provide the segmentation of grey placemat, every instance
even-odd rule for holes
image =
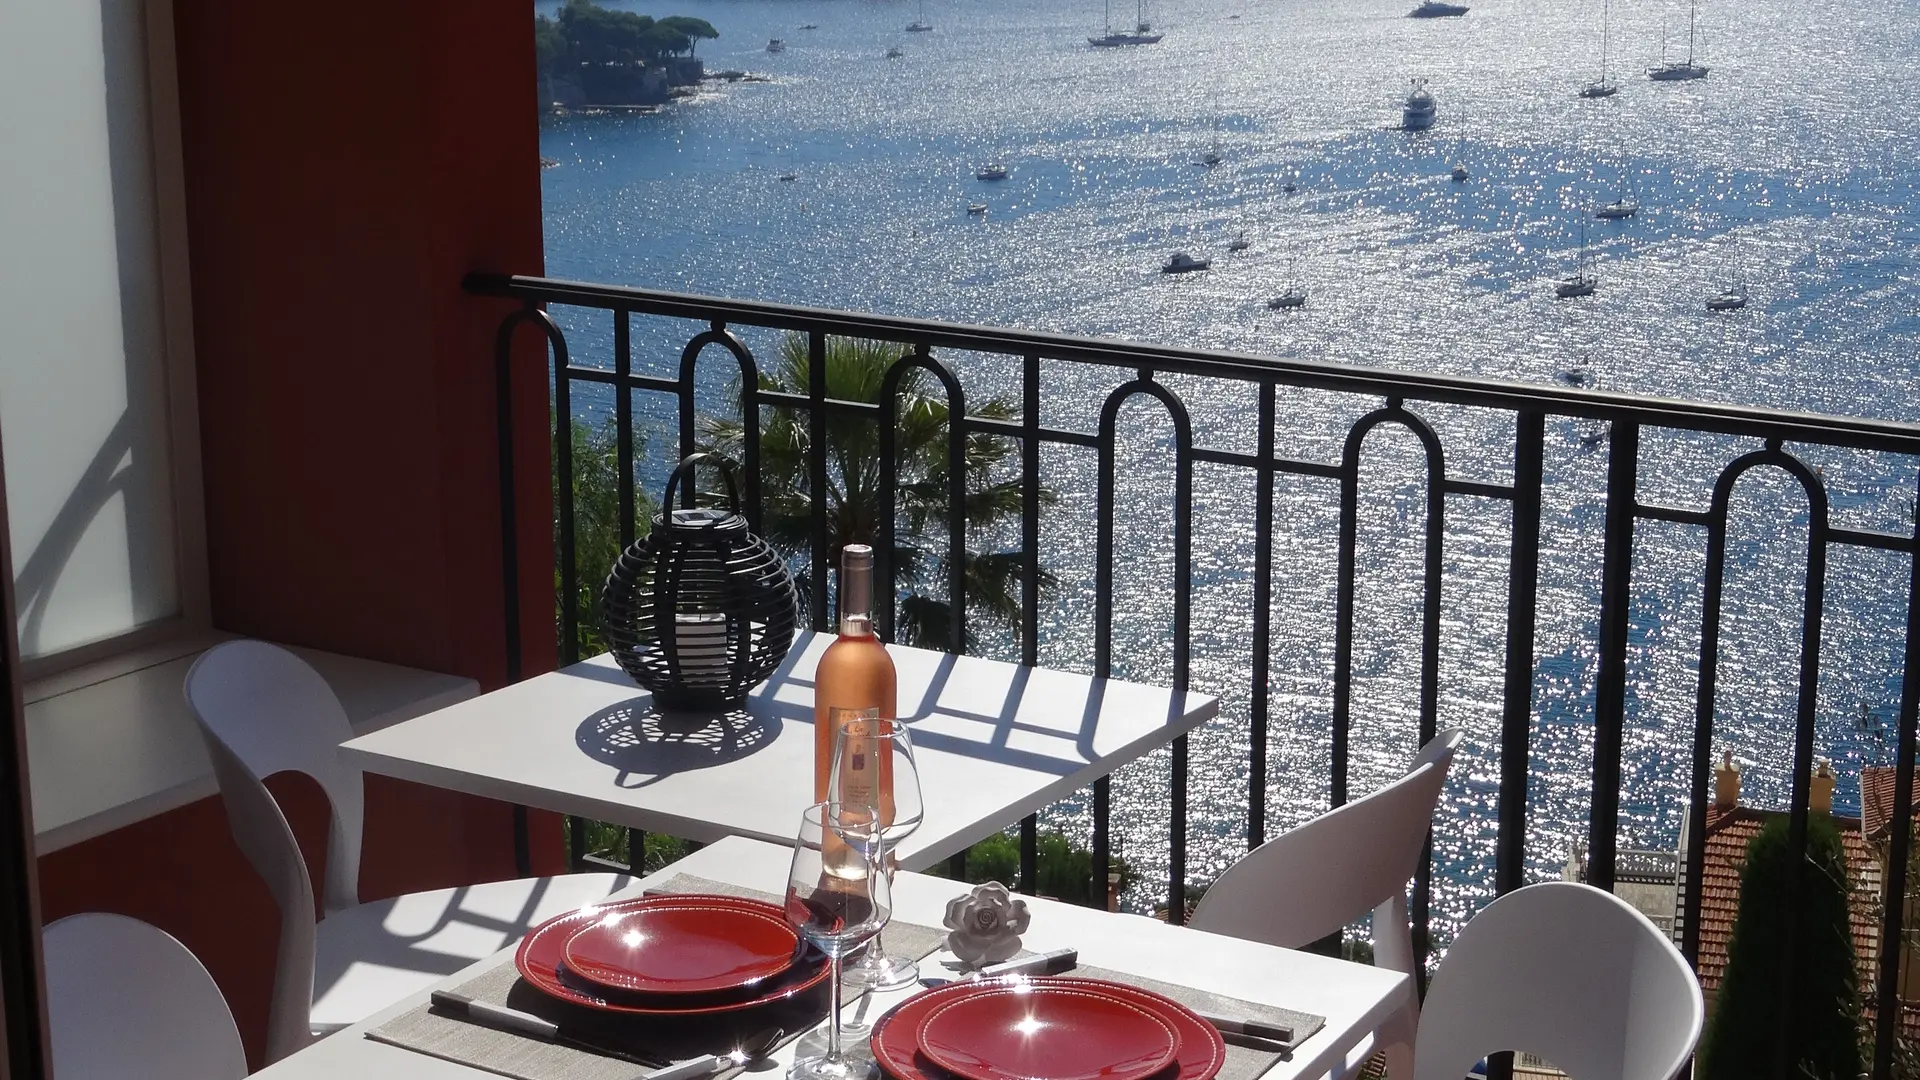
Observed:
[[[753,1031],[739,1030],[738,1017],[604,1017],[558,1002],[523,982],[511,963],[499,965],[455,988],[457,992],[478,1000],[508,1005],[562,1023],[581,1036],[602,1043],[645,1050],[648,1054],[680,1059],[731,1049],[735,1041],[776,1024],[788,1031],[781,1045],[801,1037],[824,1019],[827,1003],[826,985],[789,1003],[754,1010]],[[440,1013],[423,1004],[366,1033],[368,1038],[520,1080],[631,1080],[647,1070],[630,1062],[510,1033]],[[945,931],[909,923],[892,924],[885,935],[887,950],[919,959],[935,951],[945,940]],[[681,873],[668,881],[659,891],[719,893],[778,903],[778,896]],[[731,1080],[746,1070],[734,1069],[716,1074],[716,1080]],[[864,991],[848,987],[844,1004],[855,1002]]]
[[[1080,965],[1068,975],[1106,980],[1158,993],[1202,1013],[1238,1017],[1291,1027],[1294,1033],[1293,1045],[1298,1046],[1325,1025],[1323,1016],[1258,1003],[1090,965]],[[1254,1080],[1290,1053],[1283,1051],[1258,1048],[1229,1041],[1218,1080]]]

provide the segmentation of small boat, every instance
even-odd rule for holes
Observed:
[[[1597,208],[1594,213],[1595,218],[1606,220],[1622,220],[1633,217],[1638,211],[1637,203],[1622,197],[1604,206]]]
[[[981,203],[970,203],[967,207],[967,214],[971,216],[983,216],[987,214],[989,208],[987,204]]]
[[[785,51],[786,47],[783,39],[777,38],[770,39],[766,47],[766,51],[770,53],[780,53]]]
[[[885,57],[890,59],[904,57],[904,51],[898,45],[890,46],[885,53]]]
[[[1267,307],[1271,310],[1281,310],[1305,307],[1309,293],[1299,284],[1293,271],[1294,261],[1289,260],[1289,282],[1284,291],[1268,300]]]
[[[1009,171],[1003,164],[995,162],[985,166],[976,172],[976,179],[983,181],[996,181],[1008,179]]]
[[[1590,272],[1588,266],[1585,227],[1583,222],[1580,233],[1580,246],[1573,275],[1554,284],[1556,298],[1562,299],[1591,296],[1597,288],[1597,276]]]
[[[802,24],[798,29],[805,31],[816,30],[819,28],[817,24],[809,23],[807,24]]]
[[[1747,297],[1743,289],[1730,288],[1706,301],[1706,307],[1713,311],[1724,311],[1737,310],[1745,307],[1747,303]]]
[[[1592,296],[1597,288],[1597,279],[1594,275],[1582,272],[1555,283],[1555,296],[1561,299]]]
[[[1201,157],[1199,164],[1211,168],[1221,164],[1224,160],[1221,148],[1219,122],[1219,108],[1217,94],[1214,109],[1214,116],[1211,122],[1212,138],[1209,150]]]
[[[1600,74],[1599,80],[1581,89],[1578,95],[1584,99],[1596,99],[1609,97],[1618,92],[1618,86],[1608,81],[1607,63],[1610,14],[1610,0],[1603,4],[1603,11]]]
[[[1696,64],[1694,54],[1697,7],[1696,3],[1690,5],[1689,24],[1689,40],[1687,58],[1684,62],[1667,62],[1665,58],[1665,35],[1663,27],[1662,44],[1662,65],[1647,72],[1652,81],[1687,81],[1705,78],[1709,71],[1705,66]]]
[[[1463,16],[1470,10],[1467,6],[1442,2],[1438,0],[1424,0],[1421,4],[1409,13],[1409,18],[1434,18]]]
[[[1219,151],[1216,149],[1209,151],[1201,157],[1198,164],[1211,168],[1220,164],[1225,160]]]
[[[1251,247],[1252,243],[1246,236],[1244,232],[1239,232],[1227,245],[1227,249],[1231,252],[1237,252],[1245,250]]]
[[[1186,273],[1206,270],[1210,268],[1210,260],[1196,259],[1184,252],[1176,252],[1161,269],[1162,274],[1173,274]]]
[[[1590,372],[1585,367],[1576,367],[1561,372],[1555,377],[1561,382],[1569,386],[1580,387],[1588,385],[1592,382]]]
[[[1469,171],[1463,163],[1456,162],[1452,167],[1450,175],[1452,181],[1457,183],[1467,181],[1470,177]]]
[[[906,26],[905,30],[909,32],[926,32],[931,31],[935,28],[926,21],[924,0],[922,0],[919,9],[919,16],[911,23]]]
[[[777,179],[781,182],[792,182],[797,180],[797,174],[790,170],[779,175]]]
[[[1118,47],[1155,44],[1161,41],[1164,35],[1153,31],[1151,24],[1144,17],[1144,0],[1137,0],[1136,24],[1134,30],[1117,32],[1111,29],[1110,0],[1108,1],[1105,31],[1102,36],[1088,38],[1089,44],[1095,47]]]
[[[1435,100],[1431,94],[1425,87],[1425,80],[1420,78],[1411,79],[1413,88],[1406,99],[1403,108],[1403,129],[1409,131],[1425,130],[1431,128],[1436,119],[1437,107]]]

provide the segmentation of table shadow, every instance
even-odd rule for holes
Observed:
[[[619,770],[615,785],[627,789],[644,788],[668,776],[718,766],[747,757],[775,740],[784,723],[778,714],[760,715],[741,708],[721,713],[688,714],[664,712],[655,707],[650,696],[641,695],[593,713],[576,728],[576,745],[591,758]]]

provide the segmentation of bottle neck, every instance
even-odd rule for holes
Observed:
[[[839,632],[841,636],[862,637],[873,636],[873,602],[872,579],[873,560],[870,548],[850,546],[843,556],[839,592],[840,608]]]

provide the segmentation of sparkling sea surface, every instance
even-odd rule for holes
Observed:
[[[1147,15],[1167,37],[1151,48],[1090,49],[1102,6],[1090,0],[929,0],[930,33],[902,33],[918,8],[905,0],[678,0],[614,6],[707,18],[723,35],[698,47],[708,67],[769,73],[771,84],[716,84],[654,116],[554,116],[542,122],[547,269],[549,276],[1197,347],[1547,383],[1576,368],[1610,390],[1914,421],[1916,136],[1914,0],[1708,0],[1698,13],[1703,82],[1653,84],[1645,68],[1686,50],[1687,6],[1658,0],[1614,0],[1609,12],[1613,99],[1579,100],[1575,91],[1599,75],[1601,0],[1475,0],[1463,19],[1407,20],[1412,0],[1155,0]],[[1527,851],[1530,878],[1554,877],[1587,827],[1606,451],[1592,422],[1549,420]],[[1436,835],[1435,921],[1442,937],[1491,896],[1505,627],[1508,505],[1455,495],[1447,503],[1438,715],[1470,734],[1450,779]],[[1750,801],[1784,806],[1797,682],[1807,499],[1784,472],[1759,470],[1735,488],[1714,745],[1746,761]],[[1221,718],[1192,737],[1188,880],[1206,883],[1245,849],[1253,535],[1251,472],[1203,464],[1195,468],[1193,686],[1223,698]],[[1417,441],[1389,425],[1364,444],[1350,790],[1361,795],[1399,773],[1414,747],[1425,479]],[[1635,569],[1620,842],[1672,849],[1684,809],[1697,684],[1704,529],[1642,522]],[[1282,475],[1277,486],[1269,836],[1327,806],[1337,488],[1330,480]],[[1842,548],[1828,560],[1817,751],[1836,760],[1841,808],[1856,807],[1859,766],[1892,761],[1891,741],[1861,730],[1862,708],[1889,723],[1898,696],[1906,559]],[[1136,398],[1121,413],[1115,656],[1122,677],[1170,680],[1172,425],[1160,407]],[[1043,557],[1062,585],[1042,623],[1041,663],[1085,671],[1092,659],[1094,454],[1049,446],[1043,480],[1062,495],[1044,523]],[[1897,531],[1911,528],[1913,461],[1805,446],[1826,484],[1836,525]],[[1141,872],[1126,903],[1145,910],[1165,895],[1167,769],[1164,751],[1116,774],[1113,815],[1117,850]],[[1642,438],[1642,500],[1701,509],[1718,470],[1754,443],[1652,432]],[[1498,483],[1512,478],[1510,416],[1416,404],[1442,438],[1447,475]],[[1295,458],[1337,463],[1348,425],[1381,402],[1283,391],[1279,449]],[[1191,412],[1199,446],[1253,450],[1255,393],[1245,386],[1169,377]],[[1130,373],[1047,366],[1043,422],[1093,431],[1101,401]],[[635,319],[635,370],[670,374],[694,325]],[[1018,389],[1016,363],[953,355],[972,401]],[[608,321],[561,310],[577,363],[610,364]],[[1429,133],[1395,131],[1410,77],[1427,79],[1440,113]],[[1583,233],[1601,286],[1593,298],[1556,302],[1551,285],[1574,265]],[[636,411],[651,428],[648,484],[659,487],[673,414],[642,395]],[[1216,260],[1211,272],[1167,278],[1158,267],[1178,249]],[[1090,805],[1075,799],[1045,814],[1046,823],[1085,836]],[[1627,191],[1643,206],[1629,222],[1594,221],[1590,211]],[[1307,309],[1273,313],[1263,302],[1296,280],[1312,294]],[[1704,299],[1732,285],[1749,290],[1747,310],[1710,315]],[[723,408],[729,363],[701,367],[707,405]],[[1009,635],[988,631],[982,652],[1017,657]],[[1013,170],[998,184],[972,176],[991,159]],[[576,409],[603,416],[610,399],[581,392]],[[743,334],[764,358],[774,338]],[[1216,144],[1224,164],[1196,164]]]

